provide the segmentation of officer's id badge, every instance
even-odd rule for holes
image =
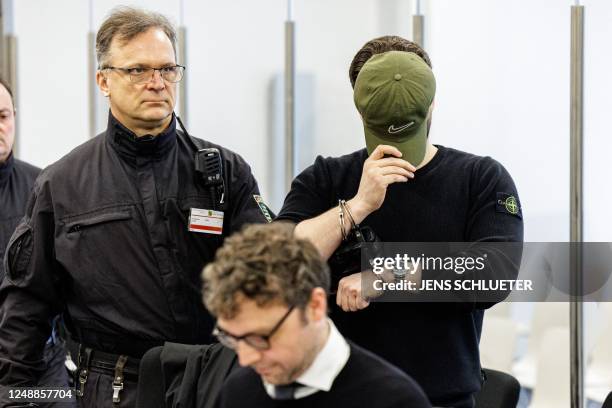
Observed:
[[[510,214],[522,219],[522,211],[520,203],[518,199],[515,195],[510,194],[501,192],[497,192],[496,200],[496,211],[502,213]]]
[[[223,225],[224,213],[220,211],[209,210],[205,209],[191,208],[190,212],[188,230],[192,232],[204,233],[220,235],[223,231]]]
[[[270,223],[272,222],[272,218],[270,209],[268,207],[265,203],[263,199],[260,195],[253,195],[253,197],[258,206],[259,206],[260,210],[267,221]]]

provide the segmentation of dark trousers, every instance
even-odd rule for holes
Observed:
[[[83,398],[78,398],[79,407],[97,408],[134,407],[136,404],[137,388],[137,382],[126,378],[124,381],[124,387],[120,394],[120,402],[116,404],[113,403],[113,389],[112,385],[114,377],[111,373],[103,372],[98,372],[94,367],[89,373],[85,387]]]
[[[39,379],[38,386],[61,387],[69,387],[69,373],[65,366],[66,354],[65,344],[62,340],[57,339],[46,344],[44,352],[44,360],[46,363],[46,370]],[[39,406],[49,408],[76,408],[76,401],[67,401],[65,402],[39,403]]]

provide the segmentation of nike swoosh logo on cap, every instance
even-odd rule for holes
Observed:
[[[397,128],[396,129],[394,125],[389,126],[388,131],[388,133],[393,134],[398,133],[410,127],[414,124],[414,121],[413,121]]]

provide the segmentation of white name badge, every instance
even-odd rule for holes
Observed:
[[[204,233],[220,235],[222,233],[224,214],[222,211],[218,211],[203,209],[191,208],[190,212],[188,230],[192,232]]]

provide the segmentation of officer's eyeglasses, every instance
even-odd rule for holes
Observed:
[[[278,330],[294,309],[296,307],[291,306],[285,314],[267,335],[262,335],[250,333],[240,336],[233,335],[216,326],[213,331],[213,335],[216,336],[220,343],[231,349],[236,349],[239,341],[243,341],[252,347],[258,350],[268,350],[270,347],[270,339]]]
[[[180,65],[158,68],[149,68],[139,67],[129,68],[115,67],[109,66],[100,69],[103,70],[118,70],[128,75],[131,82],[137,84],[148,83],[154,76],[155,71],[159,71],[162,78],[166,81],[173,83],[179,82],[182,78],[184,74],[185,67]]]

